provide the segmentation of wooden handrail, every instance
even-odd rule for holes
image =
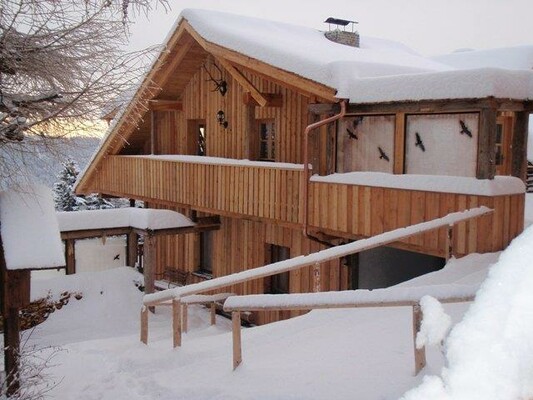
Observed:
[[[332,301],[319,304],[315,302],[310,302],[306,305],[301,302],[281,304],[288,297],[298,295],[283,295],[284,299],[279,301],[279,304],[265,306],[260,308],[253,306],[224,306],[224,311],[232,311],[233,371],[241,364],[242,360],[241,325],[240,316],[242,311],[259,311],[307,310],[318,309],[360,308],[395,307],[408,306],[412,307],[412,329],[414,362],[415,366],[415,376],[424,368],[426,364],[425,347],[417,348],[416,343],[416,338],[422,322],[422,312],[420,304],[420,300],[416,301],[400,299],[396,300],[382,301],[378,300],[374,302],[339,302],[335,303]],[[448,304],[452,303],[469,302],[474,300],[476,294],[472,294],[467,296],[454,296],[444,297],[437,299],[439,302]],[[323,293],[313,293],[308,297],[316,297]],[[259,297],[257,296],[238,296],[235,298],[242,297]]]
[[[480,207],[460,212],[451,213],[443,217],[383,233],[369,238],[327,249],[305,256],[300,256],[287,260],[217,278],[211,280],[176,288],[166,290],[156,293],[144,295],[143,307],[156,306],[161,303],[170,301],[181,304],[181,298],[187,296],[204,293],[237,284],[286,272],[337,259],[366,250],[382,246],[395,241],[429,231],[437,229],[491,213],[494,211],[486,207]],[[173,313],[173,319],[179,318],[179,321],[173,321],[174,333],[174,347],[181,346],[181,305]],[[148,330],[148,316],[142,312],[141,317],[141,337],[143,342],[147,344]]]

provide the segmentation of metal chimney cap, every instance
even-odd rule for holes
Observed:
[[[323,22],[326,23],[333,24],[342,26],[346,26],[350,24],[350,23],[357,24],[359,23],[357,21],[353,21],[347,20],[331,17],[329,17]]]

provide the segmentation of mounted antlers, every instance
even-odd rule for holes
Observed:
[[[227,87],[227,83],[226,81],[222,79],[223,75],[221,69],[214,63],[213,62],[214,67],[219,71],[220,75],[220,79],[216,79],[214,78],[206,67],[205,64],[202,66],[208,75],[210,79],[206,81],[211,81],[215,83],[216,86],[214,90],[211,91],[219,91],[222,96],[224,96],[227,92],[228,88]]]

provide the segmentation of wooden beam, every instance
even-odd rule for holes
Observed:
[[[527,172],[527,146],[528,134],[529,112],[517,112],[515,115],[514,128],[512,136],[512,156],[511,175],[519,178],[525,181]]]
[[[259,75],[267,78],[288,88],[293,89],[306,95],[319,97],[322,99],[330,101],[337,101],[336,95],[336,90],[320,83],[302,77],[292,72],[284,70],[238,52],[207,41],[200,35],[193,28],[187,21],[183,21],[183,28],[207,51],[219,58],[223,58],[230,62],[244,67]]]
[[[212,302],[210,305],[210,321],[211,325],[216,325],[216,306],[215,302]]]
[[[187,333],[188,331],[188,304],[186,303],[182,303],[182,332]]]
[[[479,124],[478,145],[477,164],[476,179],[493,179],[496,171],[495,160],[495,146],[497,123],[497,110],[494,108],[485,108],[480,111]]]
[[[314,103],[308,105],[308,111],[313,114],[319,115],[330,114],[338,114],[340,111],[340,105],[337,103]]]
[[[151,235],[146,235],[144,239],[144,261],[143,259],[144,274],[145,294],[153,293],[155,288],[154,283],[154,276],[156,261],[156,239]]]
[[[173,332],[173,347],[175,348],[181,346],[182,319],[182,314],[181,316],[182,311],[181,302],[179,299],[172,299],[172,312],[173,320],[172,318]]]
[[[469,112],[478,111],[483,108],[491,108],[500,109],[500,107],[505,107],[505,110],[512,108],[509,101],[491,98],[483,99],[453,99],[445,100],[405,102],[366,104],[349,104],[347,108],[347,114],[390,114],[400,112],[411,114],[440,113],[443,112]],[[524,108],[520,102],[515,102],[517,108]]]
[[[406,116],[404,112],[400,112],[396,114],[395,126],[394,149],[394,157],[393,174],[403,174],[405,167],[405,148],[406,126]]]
[[[278,108],[283,106],[283,95],[275,93],[261,93],[261,96],[265,98],[267,102],[264,107],[276,107]],[[259,104],[253,97],[251,92],[243,92],[243,104],[248,105],[259,106]]]
[[[242,357],[241,334],[241,319],[239,310],[232,312],[232,328],[233,350],[233,371],[242,363]]]
[[[250,81],[234,66],[229,62],[223,58],[215,56],[216,61],[223,66],[229,74],[247,91],[248,91],[253,99],[262,107],[266,106],[268,101]]]
[[[83,239],[99,237],[106,236],[113,236],[126,235],[131,232],[131,227],[116,227],[118,228],[95,229],[82,230],[70,231],[61,231],[61,240],[78,239]]]
[[[135,267],[136,262],[138,258],[138,235],[135,231],[130,231],[127,235],[127,256],[126,265],[131,267]]]
[[[156,154],[155,151],[156,151],[155,138],[156,135],[155,130],[155,112],[154,110],[150,110],[150,152],[152,155]]]
[[[183,104],[181,101],[173,100],[153,99],[148,101],[148,109],[154,111],[183,111]]]
[[[15,395],[18,391],[20,387],[19,375],[20,359],[20,328],[19,309],[16,307],[8,307],[4,312],[3,326],[4,332],[4,346],[5,368],[7,388],[6,393],[8,397]]]
[[[65,241],[65,248],[66,270],[66,274],[68,275],[75,274],[76,272],[75,248],[75,240],[73,239],[68,239],[66,240]]]
[[[245,137],[246,135],[245,145],[246,149],[245,150],[246,157],[250,160],[259,160],[260,147],[259,132],[257,132],[257,122],[255,118],[255,104],[247,103],[244,109],[245,129]]]
[[[144,306],[141,309],[141,323],[140,339],[142,343],[147,344],[148,342],[148,318],[149,312],[148,307]]]

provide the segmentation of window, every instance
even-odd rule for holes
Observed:
[[[206,274],[212,275],[213,271],[212,258],[212,252],[213,248],[212,243],[212,232],[201,232],[199,238],[199,265],[198,272]]]
[[[275,161],[275,124],[273,120],[269,120],[267,121],[259,121],[259,160],[264,161]]]
[[[285,272],[265,278],[265,293],[272,294],[282,294],[290,292],[290,285],[289,272]],[[266,255],[266,260],[267,264],[285,260],[290,258],[290,249],[286,247],[269,244],[267,244]]]
[[[200,123],[201,124],[198,124],[197,136],[198,134],[197,145],[198,143],[197,151],[197,155],[201,156],[205,156],[206,154],[206,134],[205,125]]]
[[[498,167],[499,166],[503,164],[503,124],[499,123],[497,125],[496,133],[495,148],[496,146],[495,159],[495,163]]]

